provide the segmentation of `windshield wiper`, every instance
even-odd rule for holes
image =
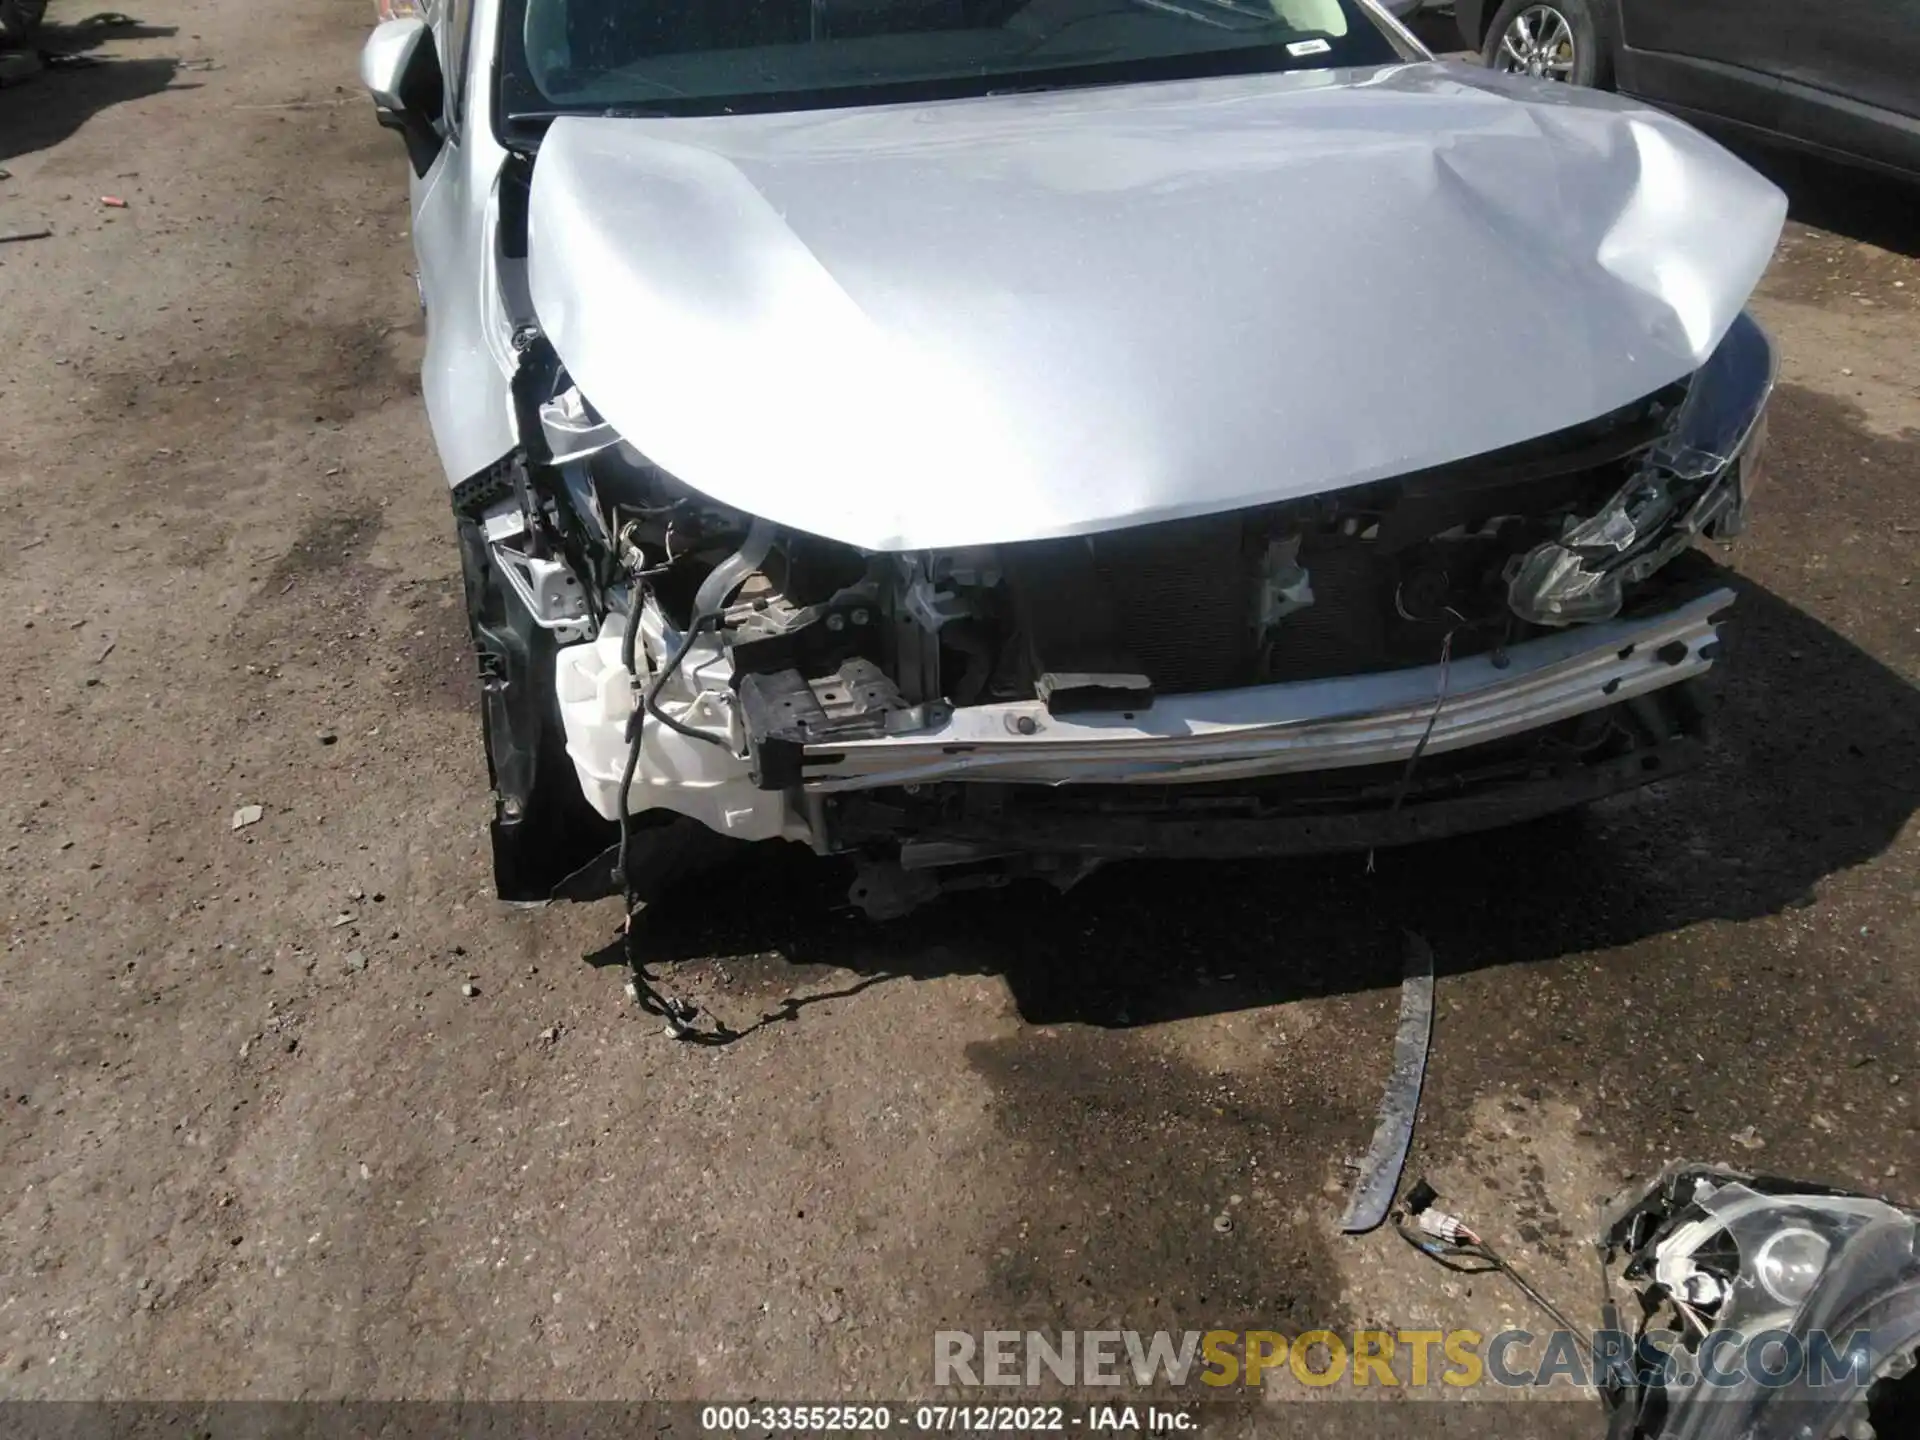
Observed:
[[[511,112],[505,117],[510,124],[540,124],[563,118],[607,118],[618,119],[671,118],[676,112],[667,108],[624,105],[614,106],[599,106],[585,104],[576,107]]]

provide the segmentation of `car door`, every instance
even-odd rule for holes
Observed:
[[[1920,0],[1823,0],[1805,8],[1803,52],[1806,56],[1807,79],[1824,90],[1880,109],[1912,117],[1920,117]]]
[[[1793,77],[1803,85],[1790,98],[1781,125],[1792,138],[1912,172],[1920,172],[1920,0],[1822,0],[1806,7],[1796,49],[1802,60]]]
[[[1661,103],[1772,130],[1779,124],[1783,102],[1782,80],[1790,76],[1796,64],[1795,41],[1811,0],[1618,0],[1621,26],[1616,61],[1617,80],[1622,90]]]

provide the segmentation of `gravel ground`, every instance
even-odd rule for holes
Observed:
[[[926,1394],[937,1327],[1499,1326],[1528,1317],[1508,1290],[1433,1269],[1388,1236],[1338,1237],[1344,1159],[1363,1150],[1392,1039],[1401,928],[1426,935],[1444,970],[1429,1088],[1414,1162],[1566,1304],[1590,1313],[1592,1201],[1673,1156],[1719,1159],[1893,1193],[1920,1191],[1916,801],[1920,796],[1920,592],[1911,587],[1920,521],[1920,233],[1910,195],[1794,166],[1795,222],[1756,305],[1784,352],[1771,470],[1751,536],[1725,555],[1740,588],[1713,766],[1564,825],[1384,856],[1380,866],[1116,867],[1066,897],[1014,889],[872,928],[839,909],[840,878],[787,853],[755,860],[658,913],[652,938],[678,989],[752,1035],[724,1050],[680,1047],[625,1003],[612,906],[510,911],[489,898],[485,783],[446,502],[423,424],[401,154],[353,86],[366,0],[156,0],[135,29],[55,32],[106,61],[0,92],[0,233],[45,223],[55,238],[0,248],[0,475],[9,557],[1,569],[0,876],[6,925],[0,1032],[0,1394],[28,1397],[902,1397]]]

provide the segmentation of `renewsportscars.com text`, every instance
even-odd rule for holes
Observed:
[[[1338,1332],[1323,1329],[1287,1336],[1271,1331],[940,1331],[934,1337],[933,1378],[935,1386],[1259,1386],[1285,1377],[1304,1386],[1499,1388],[1596,1387],[1608,1374],[1671,1386],[1865,1385],[1876,1371],[1868,1333],[1831,1336],[1819,1330],[1804,1338],[1782,1330],[1710,1332],[1696,1348],[1684,1349],[1666,1339],[1602,1330],[1589,1337],[1569,1331],[1369,1330]]]

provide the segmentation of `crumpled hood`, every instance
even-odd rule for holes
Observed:
[[[574,380],[607,420],[651,460],[713,499],[782,524],[870,549],[942,548],[1088,533],[1309,495],[1466,457],[1589,419],[1655,391],[1703,363],[1769,263],[1786,211],[1776,188],[1687,125],[1605,95],[1430,63],[1373,70],[1230,78],[862,109],[709,118],[556,120],[541,146],[532,187],[530,277],[536,314]]]

